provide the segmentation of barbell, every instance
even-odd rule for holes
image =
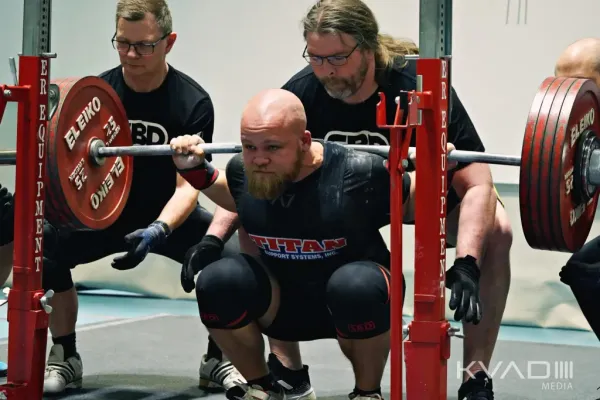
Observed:
[[[519,194],[521,222],[527,242],[532,248],[556,251],[574,252],[583,246],[589,234],[596,210],[600,183],[600,123],[597,118],[600,94],[598,87],[591,80],[548,77],[538,89],[529,112],[520,156],[457,150],[448,153],[448,160],[459,162],[475,162],[520,167]],[[47,144],[46,203],[46,218],[54,225],[78,230],[107,228],[117,220],[128,199],[132,178],[133,156],[169,156],[173,154],[169,145],[133,146],[131,129],[123,106],[114,90],[101,78],[89,76],[81,78],[70,78],[54,81],[59,90],[59,100],[56,110],[49,123]],[[208,143],[201,145],[207,154],[237,153],[243,151],[240,143]],[[390,146],[378,146],[345,144],[349,148],[378,154],[387,157]],[[16,151],[0,149],[0,164],[16,164]],[[410,147],[409,154],[416,150]]]

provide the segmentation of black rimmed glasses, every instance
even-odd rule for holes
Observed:
[[[349,58],[358,47],[362,43],[357,43],[355,47],[346,55],[321,56],[311,55],[306,54],[307,46],[305,48],[303,52],[303,57],[308,63],[312,65],[319,66],[323,65],[325,59],[330,64],[334,66],[341,66],[347,63]]]
[[[126,41],[118,40],[116,38],[116,32],[111,41],[113,46],[119,53],[123,54],[127,54],[132,46],[134,47],[136,53],[140,56],[149,56],[153,54],[156,45],[167,37],[170,33],[165,34],[160,38],[154,42],[150,43],[146,43],[142,42],[138,43],[130,43]]]

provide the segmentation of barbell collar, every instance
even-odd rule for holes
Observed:
[[[600,187],[600,150],[597,149],[592,151],[588,167],[588,183],[596,187]]]

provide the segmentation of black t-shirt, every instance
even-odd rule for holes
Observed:
[[[335,269],[351,261],[370,260],[389,267],[389,252],[379,230],[390,222],[390,178],[381,156],[355,151],[331,142],[325,142],[322,166],[302,180],[291,184],[282,195],[273,201],[255,199],[249,193],[241,154],[234,156],[227,165],[226,171],[229,188],[234,199],[241,224],[259,249],[265,263],[280,282],[296,285],[314,283],[323,284]]]
[[[307,116],[307,128],[315,138],[352,144],[389,145],[389,129],[379,128],[376,122],[376,107],[380,100],[378,92],[385,93],[388,124],[393,123],[396,110],[395,98],[400,96],[402,108],[407,116],[407,95],[399,92],[416,90],[416,63],[410,60],[406,66],[389,69],[379,80],[379,87],[371,97],[359,104],[347,104],[328,95],[323,86],[314,74],[309,65],[294,75],[283,87],[296,95],[302,102],[305,108]],[[458,150],[485,151],[484,146],[469,116],[453,88],[451,94],[451,117],[448,128],[448,141],[454,144]],[[416,145],[416,135],[412,134],[411,147]],[[466,165],[460,164],[455,171]]]
[[[169,70],[165,79],[161,86],[153,91],[145,93],[134,92],[125,84],[121,66],[106,71],[99,75],[115,89],[123,104],[131,127],[133,145],[160,145],[169,144],[171,138],[186,134],[201,134],[206,143],[212,142],[214,123],[214,111],[212,101],[209,95],[200,85],[187,75],[169,65]],[[156,219],[173,194],[176,187],[176,170],[171,156],[134,157],[132,186],[127,204],[117,224],[134,225],[147,225]]]

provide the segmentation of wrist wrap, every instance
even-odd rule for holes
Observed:
[[[187,181],[197,190],[203,190],[211,186],[216,180],[219,175],[219,170],[215,168],[208,162],[204,159],[203,163],[194,168],[183,170],[178,170],[179,174]]]

